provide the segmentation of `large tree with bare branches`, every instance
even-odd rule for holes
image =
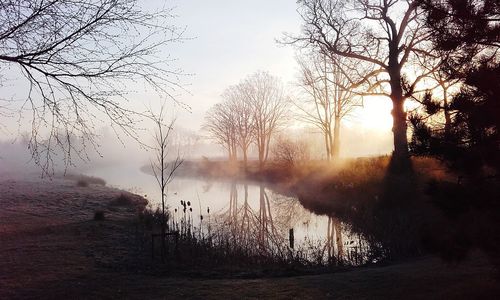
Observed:
[[[245,89],[242,83],[237,85],[231,86],[226,89],[223,94],[223,98],[225,99],[224,105],[226,105],[232,116],[234,135],[237,144],[241,150],[241,152],[243,159],[244,168],[247,169],[248,153],[251,143],[253,142],[255,129],[254,123],[254,119],[251,102],[246,98]]]
[[[209,135],[212,139],[222,146],[227,152],[229,161],[234,162],[237,160],[237,153],[238,147],[236,127],[236,119],[235,112],[231,106],[226,102],[222,102],[214,105],[207,113],[205,117],[205,121],[203,128]]]
[[[351,59],[366,66],[366,72],[358,82],[353,82],[362,95],[381,95],[390,97],[393,104],[392,116],[393,114],[394,158],[404,170],[408,160],[407,118],[404,106],[405,100],[415,91],[418,81],[427,74],[419,74],[420,70],[407,68],[410,61],[416,57],[430,54],[425,44],[428,39],[428,35],[423,26],[422,14],[416,2],[411,0],[354,0],[350,1],[330,0],[299,0],[299,11],[303,20],[302,34],[298,36],[289,36],[285,42],[316,47],[325,52]]]
[[[96,120],[103,116],[114,127],[136,138],[134,122],[138,114],[126,106],[123,101],[130,100],[130,93],[144,85],[158,92],[160,96],[173,98],[172,92],[178,85],[178,76],[181,72],[170,66],[168,56],[164,53],[158,54],[171,42],[180,40],[182,31],[170,24],[172,17],[170,9],[160,9],[149,12],[140,7],[137,0],[12,0],[0,2],[0,71],[5,75],[19,74],[27,86],[27,95],[15,95],[24,98],[23,110],[30,111],[31,136],[29,145],[35,162],[48,169],[52,155],[58,150],[65,154],[66,162],[73,155],[85,156],[85,145],[97,146],[95,135]]]
[[[227,151],[230,161],[237,161],[238,147],[243,154],[244,164],[246,168],[248,156],[248,151],[251,144],[255,144],[258,152],[259,166],[263,167],[269,155],[271,139],[283,122],[287,109],[287,102],[281,82],[275,77],[266,72],[256,72],[248,77],[238,84],[227,88],[222,95],[224,101],[213,106],[206,114],[204,128],[212,138],[224,147]]]
[[[319,128],[323,134],[327,160],[333,159],[334,160],[338,159],[340,152],[340,127],[342,119],[350,113],[351,113],[354,107],[361,105],[361,97],[357,96],[352,89],[351,82],[357,75],[353,68],[348,68],[346,59],[335,55],[330,56],[320,53],[309,53],[303,57],[298,59],[300,70],[299,85],[303,91],[306,97],[294,102],[296,106],[299,109],[301,118]]]
[[[283,122],[287,112],[287,99],[284,93],[283,86],[279,79],[266,72],[258,72],[246,78],[242,84],[246,99],[251,107],[253,117],[254,137],[254,141],[257,147],[259,162],[259,167],[262,168],[267,160],[269,155],[271,139]]]

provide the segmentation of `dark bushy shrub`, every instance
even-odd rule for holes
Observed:
[[[136,202],[131,196],[123,193],[121,193],[121,194],[112,200],[109,204],[112,206],[132,206],[137,203]]]
[[[94,221],[104,221],[105,219],[105,215],[104,211],[100,210],[94,212]]]
[[[81,187],[88,187],[89,185],[90,184],[86,181],[81,179],[82,180],[78,180],[76,183],[76,186]]]

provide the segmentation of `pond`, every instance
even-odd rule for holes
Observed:
[[[166,201],[174,220],[181,222],[189,219],[193,231],[204,234],[211,230],[226,230],[239,237],[253,237],[256,243],[266,242],[274,247],[292,249],[302,251],[309,260],[326,260],[334,258],[348,264],[359,265],[374,259],[368,256],[369,246],[360,234],[352,232],[349,225],[341,222],[335,218],[316,214],[304,208],[298,198],[282,195],[273,191],[261,183],[251,182],[223,181],[195,178],[177,177],[168,186]],[[140,171],[139,167],[112,167],[96,169],[86,174],[106,179],[108,185],[138,194],[147,198],[153,208],[161,204],[160,192],[155,177]],[[190,202],[184,211],[181,201]]]

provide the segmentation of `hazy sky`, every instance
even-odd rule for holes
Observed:
[[[296,10],[297,5],[295,0],[258,0],[248,1],[210,0],[142,0],[146,6],[156,7],[164,3],[168,7],[175,7],[174,12],[178,17],[172,21],[177,26],[186,27],[185,37],[190,38],[182,43],[172,44],[164,54],[176,59],[175,66],[181,68],[187,75],[182,79],[188,92],[179,91],[178,100],[192,107],[191,113],[181,109],[177,110],[179,126],[196,131],[200,129],[206,112],[210,107],[221,100],[220,96],[226,87],[237,83],[247,76],[259,70],[266,71],[282,79],[287,89],[292,93],[298,72],[295,56],[295,50],[289,46],[281,45],[275,41],[282,38],[284,33],[300,33],[301,20]],[[391,151],[391,120],[390,113],[391,105],[389,99],[365,99],[365,108],[360,110],[344,122],[342,152],[357,155],[383,154]],[[22,99],[22,93],[27,91],[26,84],[20,85],[14,81],[8,86],[3,86],[3,92],[10,90]],[[147,92],[143,100],[155,103],[157,95]],[[16,117],[3,122],[15,128]],[[137,101],[138,109],[145,109],[141,101]],[[3,135],[11,137],[17,135],[14,129],[10,135]]]
[[[194,38],[172,48],[172,55],[179,59],[178,63],[188,73],[194,73],[192,77],[185,78],[192,84],[188,88],[192,95],[183,95],[180,99],[192,107],[192,113],[179,112],[179,120],[182,125],[194,129],[199,129],[203,121],[204,115],[208,108],[221,100],[220,95],[227,86],[237,83],[246,76],[258,70],[268,71],[283,80],[288,88],[293,89],[293,83],[296,79],[298,71],[295,59],[295,51],[292,47],[282,45],[276,42],[285,33],[300,33],[301,18],[298,14],[296,0],[277,0],[233,1],[215,0],[211,1],[191,0],[170,1],[176,7],[175,11],[180,16],[174,21],[178,26],[187,25],[186,36]],[[344,123],[348,132],[355,132],[364,138],[364,144],[368,143],[371,133],[376,132],[377,141],[373,141],[373,151],[366,147],[360,155],[372,153],[377,154],[388,152],[391,148],[390,141],[392,120],[390,116],[391,104],[389,99],[369,99],[365,101],[365,108],[359,110]],[[347,141],[357,139],[346,137]],[[346,143],[345,147],[354,148]]]
[[[246,76],[258,70],[268,71],[274,75],[279,77],[285,82],[293,81],[296,73],[293,48],[277,44],[276,39],[280,38],[284,32],[298,32],[300,24],[295,1],[285,0],[230,1],[218,0],[209,1],[195,0],[177,0],[172,2],[179,17],[175,21],[178,26],[187,25],[186,37],[194,37],[180,45],[175,45],[172,54],[186,73],[195,74],[185,79],[192,84],[187,88],[193,95],[183,95],[180,99],[192,107],[192,114],[181,113],[180,120],[185,120],[193,127],[198,127],[202,124],[204,114],[209,107],[220,100],[220,95],[227,86],[237,83]]]

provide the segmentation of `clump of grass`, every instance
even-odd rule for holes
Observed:
[[[88,181],[82,180],[77,180],[76,185],[78,187],[88,187],[89,185]]]
[[[145,209],[141,210],[138,215],[139,220],[140,224],[141,222],[147,230],[153,230],[155,226],[156,227],[162,226],[161,225],[161,224],[163,216],[160,207],[156,207],[156,209],[153,209],[149,204]],[[165,217],[167,221],[169,217],[168,210]]]
[[[100,210],[98,210],[94,212],[94,221],[104,221],[105,219],[105,215],[104,211]]]
[[[104,186],[106,185],[106,181],[104,179],[97,177],[84,175],[82,174],[66,174],[65,176],[67,179],[74,180],[78,186],[82,187],[86,187],[92,184],[93,185],[97,185]]]
[[[131,196],[124,193],[121,193],[121,194],[112,200],[111,200],[109,204],[112,206],[132,206],[136,204],[136,202]]]

